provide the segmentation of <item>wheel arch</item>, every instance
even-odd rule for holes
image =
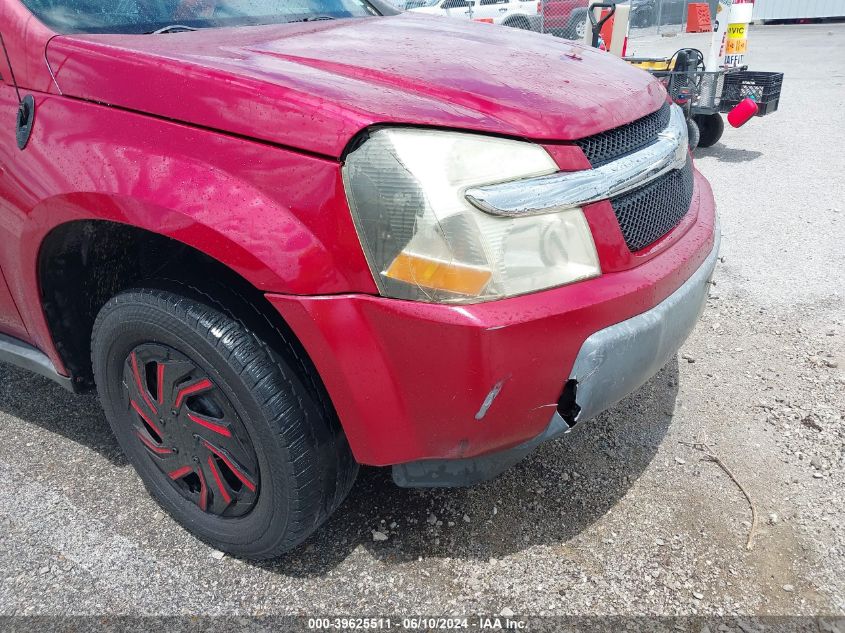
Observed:
[[[85,218],[67,221],[52,228],[40,242],[36,258],[36,273],[39,303],[45,331],[57,360],[71,378],[76,389],[83,391],[93,386],[90,357],[90,341],[94,320],[99,311],[111,297],[123,290],[157,280],[188,280],[210,294],[223,287],[231,289],[226,306],[243,320],[263,319],[277,340],[268,342],[292,346],[303,361],[310,364],[307,353],[283,319],[267,300],[262,289],[255,282],[261,275],[246,276],[231,262],[216,258],[185,241],[131,224],[103,219]],[[243,264],[244,258],[239,259],[236,249],[231,247],[235,260]]]
[[[570,23],[574,24],[582,19],[586,19],[588,16],[588,9],[584,7],[579,7],[572,9],[569,18]]]
[[[568,28],[574,33],[580,23],[588,20],[588,9],[579,7],[572,10],[569,17],[568,24]]]
[[[525,14],[511,14],[502,24],[504,26],[514,28],[523,28],[516,25],[523,25],[530,30],[531,26],[531,22],[528,16]]]
[[[285,293],[301,291],[301,286],[309,283],[296,272],[311,249],[318,249],[322,260],[329,260],[324,248],[315,235],[282,208],[277,213],[285,219],[262,231],[254,222],[247,222],[245,210],[232,209],[230,218],[220,217],[216,211],[207,217],[193,212],[188,213],[146,197],[134,197],[121,193],[80,192],[50,197],[38,203],[29,214],[28,230],[23,240],[22,256],[38,260],[44,247],[52,234],[78,222],[101,222],[140,230],[192,248],[223,264],[261,290]],[[281,232],[278,240],[268,239],[269,230]]]

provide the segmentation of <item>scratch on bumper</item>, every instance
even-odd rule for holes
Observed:
[[[475,415],[475,419],[479,421],[483,419],[495,399],[501,391],[508,378],[505,378],[496,383],[486,397],[479,410]]]

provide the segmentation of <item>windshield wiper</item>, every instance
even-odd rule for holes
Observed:
[[[322,15],[318,16],[311,16],[299,19],[290,20],[286,21],[289,23],[306,22],[318,21],[331,20],[337,19],[332,16],[326,15]]]
[[[177,24],[173,24],[161,28],[154,31],[147,32],[146,34],[163,34],[198,30],[197,28],[184,25]]]

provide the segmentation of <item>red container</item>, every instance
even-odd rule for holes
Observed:
[[[758,113],[759,109],[758,104],[752,98],[746,98],[741,101],[728,113],[727,117],[728,121],[733,128],[738,128],[746,123]]]

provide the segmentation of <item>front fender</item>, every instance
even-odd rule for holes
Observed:
[[[44,349],[51,348],[38,293],[37,265],[39,250],[47,234],[63,224],[77,220],[103,220],[122,223],[163,235],[191,246],[226,265],[262,291],[296,295],[376,292],[346,204],[338,163],[274,146],[90,103],[51,96],[38,97],[35,131],[26,151],[1,158],[7,169],[2,186],[8,201],[16,207],[14,217],[5,228],[10,234],[0,262],[27,322],[34,342]]]

